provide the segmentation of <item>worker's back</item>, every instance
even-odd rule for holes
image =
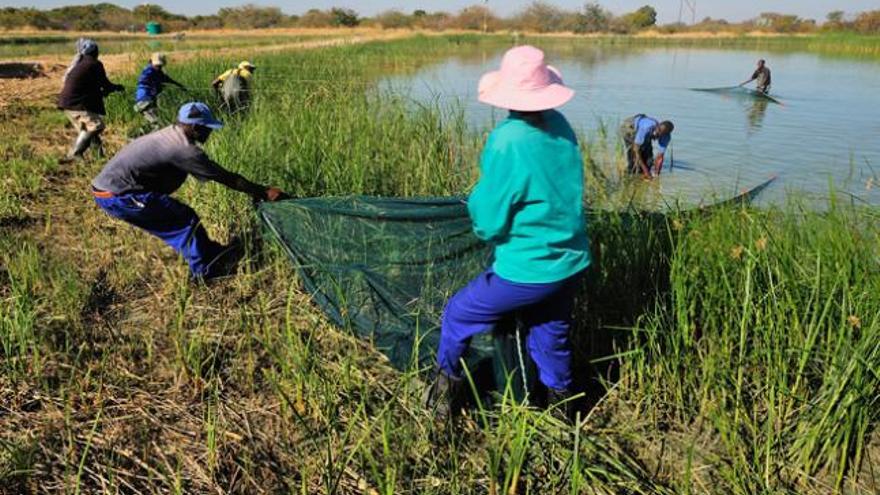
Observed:
[[[239,69],[235,69],[223,82],[221,89],[221,94],[230,111],[236,111],[244,109],[248,106],[250,98],[250,91],[248,77]]]

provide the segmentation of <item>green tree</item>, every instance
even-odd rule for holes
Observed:
[[[47,29],[62,28],[63,26],[53,20],[44,12],[31,8],[21,8],[5,7],[0,10],[0,28],[9,29],[29,27],[39,29]]]
[[[280,26],[284,24],[286,17],[278,7],[264,7],[251,4],[247,4],[240,7],[222,8],[218,11],[218,15],[224,27],[244,29],[267,28]]]
[[[143,4],[135,6],[132,12],[134,16],[138,21],[142,22],[151,21],[149,20],[157,21],[166,20],[175,17],[179,17],[166,11],[162,6],[153,4]]]
[[[413,24],[413,18],[396,9],[390,9],[379,14],[375,17],[375,21],[384,29],[391,29],[410,28]]]
[[[826,21],[830,23],[837,24],[842,24],[844,17],[844,11],[838,10],[830,12],[826,15]]]
[[[299,18],[298,25],[302,27],[316,28],[317,27],[328,27],[333,26],[333,15],[328,11],[321,11],[323,10],[313,8],[309,10]]]
[[[649,5],[645,5],[634,12],[624,15],[622,19],[623,23],[632,30],[639,30],[648,28],[656,25],[657,13],[653,7]]]
[[[333,7],[330,12],[333,20],[332,22],[334,26],[354,27],[360,24],[360,19],[358,13],[351,9],[345,8]]]
[[[205,16],[201,15],[197,15],[192,18],[191,19],[193,27],[199,29],[218,29],[223,27],[223,22],[218,15],[209,15]]]
[[[579,33],[588,33],[605,32],[610,30],[611,23],[613,16],[610,11],[604,8],[599,4],[595,2],[585,4],[583,12],[578,17],[577,23],[574,30]]]

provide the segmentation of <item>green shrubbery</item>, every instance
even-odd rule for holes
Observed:
[[[120,31],[127,30],[141,30],[144,23],[150,20],[161,22],[168,32],[194,28],[208,29],[225,28],[254,29],[280,27],[355,27],[363,24],[391,29],[408,28],[438,30],[453,29],[482,31],[513,30],[533,32],[630,33],[657,27],[666,32],[707,31],[749,32],[754,30],[778,33],[801,33],[818,31],[850,31],[866,34],[880,34],[880,9],[856,14],[850,21],[842,10],[830,12],[825,23],[819,26],[815,20],[773,12],[762,13],[752,20],[736,23],[708,17],[692,25],[677,23],[657,26],[657,9],[647,4],[632,12],[615,15],[597,2],[588,2],[580,9],[565,9],[545,0],[536,0],[508,18],[501,18],[485,5],[477,4],[466,7],[455,13],[443,12],[428,12],[418,9],[408,13],[398,9],[387,10],[372,17],[364,17],[352,9],[335,7],[323,10],[314,8],[300,14],[288,15],[278,8],[252,4],[221,8],[216,14],[187,17],[172,14],[158,5],[142,4],[131,10],[107,3],[57,8],[43,11],[30,8],[3,8],[0,12],[0,28],[7,29],[30,27],[39,29]]]

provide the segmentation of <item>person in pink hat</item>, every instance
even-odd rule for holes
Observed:
[[[490,267],[452,297],[444,310],[437,360],[437,376],[427,395],[427,401],[439,416],[448,417],[459,411],[463,392],[461,358],[475,334],[490,330],[506,316],[515,313],[529,328],[527,343],[528,350],[538,369],[540,381],[548,388],[548,403],[553,404],[570,396],[572,389],[571,354],[569,339],[574,298],[584,271],[591,262],[583,205],[583,162],[575,134],[567,120],[556,109],[574,97],[574,91],[564,85],[559,71],[547,65],[542,51],[532,46],[519,46],[505,53],[499,70],[485,74],[479,82],[479,101],[511,112],[488,136],[480,161],[481,175],[467,202],[475,235],[494,246],[494,262]]]

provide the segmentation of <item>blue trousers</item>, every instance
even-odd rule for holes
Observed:
[[[94,198],[99,207],[111,216],[138,227],[160,238],[186,260],[194,277],[207,276],[209,264],[222,249],[222,245],[211,240],[193,209],[166,194],[151,192],[141,192],[120,195],[107,198]]]
[[[569,337],[574,299],[581,273],[559,282],[543,284],[524,284],[511,282],[503,279],[489,269],[480,275],[452,297],[444,310],[438,354],[438,364],[441,370],[451,376],[458,377],[461,373],[461,358],[474,335],[491,329],[508,314],[515,312],[529,329],[527,348],[538,369],[541,382],[549,388],[561,391],[570,389],[572,383],[571,356]]]

